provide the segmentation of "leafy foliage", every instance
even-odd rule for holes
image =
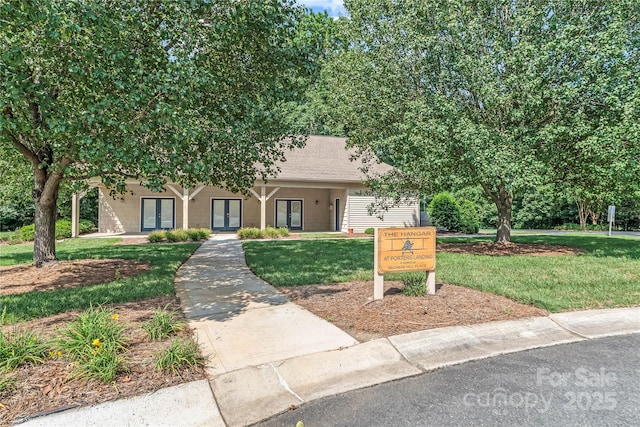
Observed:
[[[478,185],[497,207],[497,241],[509,241],[513,196],[543,182],[578,182],[581,176],[591,194],[601,191],[593,182],[612,183],[627,182],[637,188],[639,174],[640,61],[638,16],[640,3],[632,0],[596,1],[550,0],[523,2],[496,0],[470,1],[422,1],[352,0],[344,3],[351,18],[340,22],[348,46],[333,57],[324,71],[331,94],[329,100],[334,119],[348,130],[349,141],[365,155],[371,152],[400,169],[376,181],[383,183],[380,190],[406,192],[418,190],[425,195],[447,188]]]
[[[37,265],[55,258],[54,228],[56,203],[61,183],[96,177],[115,191],[124,191],[126,178],[134,178],[150,189],[160,190],[166,179],[188,187],[197,182],[225,187],[232,191],[245,190],[257,179],[273,175],[275,162],[283,159],[283,151],[302,144],[304,137],[290,132],[283,104],[300,99],[312,69],[315,46],[295,37],[297,25],[306,12],[291,0],[267,0],[256,2],[193,0],[157,1],[153,0],[75,1],[58,0],[40,1],[7,0],[0,7],[0,150],[13,160],[21,157],[32,169],[34,187],[28,193],[35,202],[35,234],[34,259]]]

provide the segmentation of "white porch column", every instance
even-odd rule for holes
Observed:
[[[261,230],[267,229],[266,228],[266,188],[265,186],[261,186],[261,196],[260,200],[261,210]]]
[[[71,209],[72,207],[71,218],[71,237],[74,238],[79,236],[79,200],[80,198],[78,193],[74,192],[72,195],[72,204]]]
[[[257,198],[261,204],[260,209],[261,207],[261,230],[266,229],[266,203],[278,190],[279,192],[280,187],[277,187],[267,195],[266,192],[266,186],[262,185],[261,188],[261,193],[260,195],[252,188],[249,189],[253,196]]]
[[[188,188],[184,188],[183,191],[183,195],[182,199],[183,205],[183,229],[186,230],[189,228],[189,190]]]

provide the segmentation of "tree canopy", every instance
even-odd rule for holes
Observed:
[[[306,12],[289,0],[251,2],[232,0],[6,0],[0,6],[0,152],[20,154],[33,169],[36,233],[34,256],[37,265],[55,258],[53,231],[56,199],[61,181],[100,177],[107,187],[123,190],[126,178],[134,178],[150,188],[159,190],[166,179],[188,186],[197,182],[225,187],[233,191],[247,189],[257,177],[268,175],[285,150],[302,142],[302,138],[290,133],[282,104],[299,98],[304,89],[304,75],[314,72],[313,47],[295,38],[296,27]]]
[[[570,177],[587,176],[597,167],[597,180],[639,182],[638,139],[640,58],[639,31],[640,2],[629,0],[596,1],[550,0],[507,1],[503,0],[424,1],[346,0],[350,19],[343,21],[348,47],[334,57],[323,73],[332,91],[331,106],[335,119],[345,126],[351,145],[371,150],[401,171],[377,181],[379,186],[427,191],[479,184],[498,208],[498,242],[510,240],[513,194],[546,182],[562,182]]]

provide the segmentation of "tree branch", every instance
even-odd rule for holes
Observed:
[[[9,134],[17,150],[32,163],[36,168],[39,163],[39,160],[36,154],[32,152],[29,148],[20,141],[19,138],[10,131],[9,130]]]

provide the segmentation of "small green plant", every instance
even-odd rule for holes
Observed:
[[[408,296],[423,296],[426,292],[426,278],[424,274],[409,274],[402,277],[403,285],[402,294]]]
[[[165,237],[165,232],[161,230],[156,230],[149,233],[148,238],[149,242],[154,243],[158,243],[163,241]]]
[[[265,237],[270,238],[276,238],[280,235],[278,230],[272,227],[266,227],[264,231],[263,232]]]
[[[161,340],[184,329],[184,325],[177,317],[175,311],[168,311],[166,305],[164,308],[155,310],[151,318],[144,323],[143,327],[151,340]]]
[[[251,227],[249,228],[240,228],[237,233],[238,237],[241,239],[262,239],[264,236],[263,231],[257,228]]]
[[[170,370],[177,374],[178,374],[180,369],[188,367],[194,367],[203,365],[205,360],[200,354],[199,352],[197,343],[191,340],[185,340],[177,338],[172,341],[170,347],[162,351],[157,355],[156,368],[162,371]]]
[[[279,227],[277,230],[279,235],[282,237],[288,237],[290,234],[290,232],[288,228],[286,227]]]
[[[16,379],[14,376],[8,375],[0,375],[0,396],[2,396],[7,395],[15,390]]]
[[[366,228],[364,231],[365,234],[374,235],[375,233],[375,229],[372,227],[368,227],[370,228]]]
[[[126,348],[126,344],[123,334],[124,328],[118,320],[118,315],[112,311],[101,308],[90,308],[69,324],[55,344],[56,350],[61,351],[63,355],[76,362],[74,373],[77,377],[88,379],[97,379],[106,383],[112,381],[119,372],[125,370],[124,362],[120,355]]]
[[[41,363],[45,360],[46,354],[46,346],[33,332],[27,331],[17,331],[17,332],[6,334],[0,331],[0,372],[7,372],[27,363],[36,365]]]
[[[471,201],[463,198],[458,200],[460,215],[460,231],[464,233],[474,234],[478,232],[480,227],[480,219],[477,206]]]
[[[327,316],[326,319],[328,322],[333,323],[335,319],[335,317],[333,316]]]

